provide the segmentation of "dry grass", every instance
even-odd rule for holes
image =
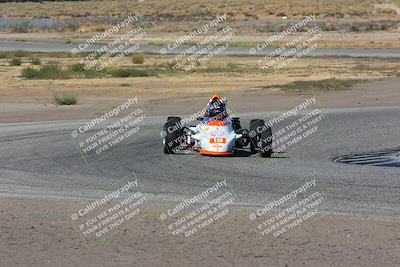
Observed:
[[[60,105],[74,105],[78,103],[78,97],[73,95],[67,94],[62,95],[56,94],[53,95],[53,100],[55,104]]]
[[[205,24],[218,15],[227,14],[228,20],[221,23],[221,27],[230,24],[238,37],[231,46],[254,46],[256,42],[264,40],[268,32],[278,32],[297,22],[306,15],[317,14],[317,23],[324,32],[349,32],[356,33],[365,32],[396,33],[400,20],[400,16],[383,9],[375,8],[373,4],[391,2],[390,0],[350,0],[345,2],[337,0],[331,1],[309,0],[303,1],[291,0],[285,1],[259,0],[224,0],[216,2],[212,0],[196,1],[197,0],[171,1],[147,0],[143,1],[133,0],[89,0],[87,1],[61,1],[51,2],[45,1],[41,3],[23,2],[0,3],[0,17],[31,18],[51,17],[57,20],[58,24],[54,29],[44,29],[32,28],[26,29],[27,33],[39,31],[43,34],[53,34],[58,31],[67,34],[77,34],[67,40],[71,43],[81,43],[96,32],[101,32],[130,15],[135,14],[141,19],[145,18],[146,31],[150,37],[146,42],[153,44],[163,44],[193,30]],[[400,38],[383,39],[380,35],[369,39],[341,38],[330,38],[320,41],[320,47],[343,47],[394,48],[400,46]],[[244,34],[250,34],[256,38],[244,41],[240,38]],[[18,33],[19,29],[7,29],[10,35]],[[289,16],[288,20],[281,20],[283,15]],[[126,32],[129,27],[121,29],[120,33]],[[36,33],[35,40],[40,39]],[[56,38],[62,39],[61,35]]]
[[[281,86],[297,81],[316,81],[333,78],[340,80],[362,80],[399,77],[400,62],[394,59],[332,58],[303,58],[290,64],[285,68],[277,72],[264,72],[257,68],[255,57],[217,57],[200,66],[197,71],[190,73],[180,71],[171,74],[166,72],[154,77],[129,77],[123,78],[109,77],[85,79],[79,79],[73,78],[65,80],[27,80],[21,77],[22,66],[10,67],[7,58],[0,59],[0,79],[5,82],[0,83],[0,96],[45,96],[54,91],[62,93],[66,92],[81,96],[122,96],[128,91],[133,91],[141,95],[168,94],[175,95],[182,94],[211,93],[217,90],[221,92],[258,90],[279,91]],[[169,58],[156,55],[147,55],[142,69],[153,69],[166,64]],[[64,58],[56,56],[59,65],[70,66],[77,63],[78,58]],[[117,63],[116,67],[130,69],[133,65],[131,58],[127,57]],[[33,54],[34,57],[40,57],[43,65],[55,60],[54,55],[44,54]]]
[[[20,2],[0,3],[0,17],[29,18],[39,18],[48,17],[56,19],[59,23],[55,29],[43,29],[49,31],[92,33],[102,31],[118,20],[121,20],[132,14],[145,19],[148,32],[157,33],[187,33],[209,21],[219,15],[227,14],[229,24],[233,26],[238,25],[237,31],[244,32],[257,32],[280,31],[287,24],[294,22],[307,15],[316,14],[321,27],[325,31],[341,30],[352,31],[366,31],[395,29],[400,17],[391,11],[374,7],[377,2],[389,2],[389,0],[348,0],[345,4],[339,0],[331,1],[309,0],[304,1],[292,0],[283,1],[263,0],[224,0],[216,2],[211,0],[196,1],[198,0],[170,1],[148,0],[143,1],[133,0],[90,0],[86,1],[63,1],[35,3],[31,2]],[[19,32],[31,32],[39,29],[24,28],[18,27],[10,31]],[[282,20],[282,16],[289,16],[288,20]]]
[[[329,1],[309,0],[305,1],[289,0],[285,1],[261,0],[238,1],[236,0],[225,0],[217,2],[210,0],[196,1],[198,0],[170,1],[148,0],[143,1],[131,0],[104,0],[100,1],[92,0],[87,1],[77,1],[72,3],[67,1],[35,3],[1,3],[1,15],[11,17],[27,17],[31,18],[52,17],[56,18],[65,17],[75,18],[78,17],[123,17],[133,13],[139,13],[139,15],[145,15],[163,17],[172,16],[177,18],[182,17],[194,16],[209,17],[225,13],[229,14],[234,18],[239,20],[246,19],[255,19],[268,16],[280,16],[284,15],[295,16],[301,16],[313,14],[318,14],[322,16],[332,16],[341,17],[345,15],[372,15],[379,12],[379,9],[374,8],[372,4],[387,1],[365,0],[354,0],[346,1],[345,5],[342,1]]]

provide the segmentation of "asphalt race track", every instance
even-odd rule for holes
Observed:
[[[241,151],[237,156],[226,158],[206,157],[195,154],[163,155],[160,134],[165,117],[149,117],[139,125],[147,133],[103,159],[87,165],[81,158],[69,135],[69,129],[78,122],[67,121],[31,123],[14,123],[0,124],[0,193],[2,197],[22,197],[61,200],[70,200],[85,199],[95,191],[105,189],[114,181],[132,171],[136,173],[144,189],[155,203],[178,199],[193,188],[217,173],[223,173],[228,179],[240,199],[236,204],[242,206],[261,206],[265,197],[275,192],[292,181],[313,173],[324,190],[334,209],[321,212],[349,215],[347,216],[400,217],[400,197],[398,193],[400,186],[400,168],[341,164],[334,163],[333,159],[341,155],[373,151],[398,147],[400,138],[400,107],[387,107],[383,108],[333,109],[325,110],[335,128],[292,152],[274,154],[272,159],[261,158],[249,152]],[[240,114],[243,126],[247,126],[251,118],[257,118],[261,114]]]

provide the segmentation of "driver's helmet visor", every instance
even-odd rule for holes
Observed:
[[[209,104],[207,108],[208,114],[211,117],[215,116],[225,111],[225,105],[222,101],[218,99],[213,99]]]

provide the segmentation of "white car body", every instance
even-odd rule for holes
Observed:
[[[230,119],[223,121],[219,121],[203,122],[198,125],[194,127],[189,127],[192,134],[188,135],[188,144],[194,143],[193,147],[197,150],[199,150],[200,154],[207,155],[232,155],[236,147],[236,140],[242,138],[242,134],[237,134],[233,129]]]

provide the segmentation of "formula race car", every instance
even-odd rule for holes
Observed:
[[[250,145],[250,150],[254,153],[258,152],[261,157],[271,157],[272,149],[272,129],[261,119],[253,119],[250,123],[250,130],[242,129],[239,117],[231,117],[229,111],[226,107],[226,101],[218,96],[213,96],[208,103],[201,116],[197,117],[198,125],[188,127],[184,126],[185,122],[179,117],[168,117],[162,132],[164,153],[169,154],[173,154],[179,151],[198,151],[201,155],[220,156],[225,156],[234,155],[236,148],[243,148]]]

